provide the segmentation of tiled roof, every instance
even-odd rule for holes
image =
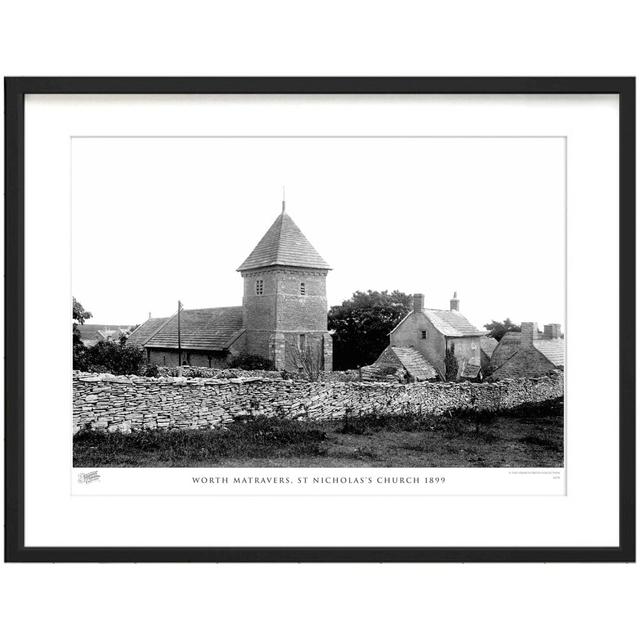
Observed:
[[[419,381],[427,380],[437,378],[438,374],[431,364],[427,361],[421,353],[412,347],[403,347],[391,346],[390,348],[407,371],[412,376]]]
[[[130,335],[126,344],[133,345],[143,346],[147,341],[169,318],[150,318],[135,329]]]
[[[480,339],[480,347],[483,352],[490,358],[493,352],[498,344],[498,342],[495,338],[488,336],[482,336]]]
[[[321,269],[331,269],[303,234],[288,214],[284,211],[275,221],[247,258],[237,270],[241,271],[277,265]]]
[[[460,312],[456,311],[429,309],[425,309],[424,313],[438,331],[444,335],[450,337],[475,336],[480,336],[485,335],[486,331],[481,331],[469,322]]]
[[[547,358],[554,366],[564,366],[564,362],[565,346],[563,338],[555,338],[553,339],[542,339],[534,340],[533,343],[534,348]]]
[[[188,310],[183,310],[180,315],[180,325],[181,349],[187,349],[209,351],[220,351],[226,349],[241,334],[243,325],[242,306]],[[178,349],[178,319],[175,313],[144,345],[145,347]]]

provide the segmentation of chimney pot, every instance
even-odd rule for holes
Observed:
[[[458,292],[454,291],[453,296],[450,300],[450,310],[453,311],[459,311],[459,305],[460,301],[457,297],[457,293]]]
[[[413,310],[417,312],[422,312],[424,309],[424,294],[419,293],[415,293],[413,296]]]

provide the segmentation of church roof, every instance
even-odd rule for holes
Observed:
[[[127,340],[127,344],[141,346],[143,346],[147,341],[169,318],[150,318],[135,329],[129,336]]]
[[[209,308],[204,309],[182,310],[180,314],[180,347],[186,350],[221,351],[227,349],[243,331],[242,307],[233,307]],[[172,349],[178,349],[178,319],[177,313],[168,319],[149,319],[131,334],[133,338],[142,328],[148,336],[144,342],[135,342],[147,348]],[[153,324],[148,332],[145,325],[161,320],[165,323],[153,329]]]
[[[270,266],[288,266],[318,269],[330,269],[330,267],[311,244],[288,214],[283,211],[277,218],[250,254],[237,270],[241,271],[262,268]]]

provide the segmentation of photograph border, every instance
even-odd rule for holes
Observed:
[[[26,77],[5,79],[5,561],[10,562],[635,562],[635,342],[635,77],[439,77],[218,77]],[[620,388],[619,441],[619,545],[615,547],[26,547],[24,540],[24,462],[24,276],[24,208],[25,96],[29,94],[526,94],[617,94],[619,99],[619,203],[620,291],[620,336],[624,336],[625,348],[618,344]]]

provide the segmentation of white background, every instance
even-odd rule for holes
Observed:
[[[173,315],[179,298],[187,309],[239,305],[242,297],[242,279],[236,270],[281,211],[281,184],[286,184],[286,210],[332,269],[327,280],[328,306],[341,303],[357,290],[384,289],[426,293],[426,308],[449,308],[449,300],[456,290],[465,316],[479,328],[493,319],[511,318],[514,322],[564,323],[565,209],[565,139],[561,137],[399,137],[400,132],[416,133],[415,120],[385,122],[382,131],[396,137],[334,137],[345,126],[327,113],[326,100],[316,123],[300,126],[303,134],[320,128],[328,137],[221,137],[173,138],[75,137],[72,144],[72,294],[93,314],[92,323],[139,324],[151,313],[155,318]],[[262,133],[267,125],[267,111],[283,107],[286,99],[263,100],[249,123],[229,123],[222,109],[210,111],[211,126],[230,135]],[[228,97],[221,101],[236,111],[250,111],[245,98]],[[379,133],[380,125],[365,118],[364,135]],[[117,107],[109,105],[99,114],[102,122],[111,120]],[[418,125],[422,131],[434,128],[427,117]],[[436,128],[444,135],[454,130],[440,122]],[[525,231],[526,243],[515,235]],[[341,101],[331,100],[332,112]],[[278,122],[276,136],[284,130]]]
[[[518,7],[510,2],[411,3],[331,2],[305,9],[301,3],[240,3],[232,9],[221,4],[185,2],[179,4],[114,2],[90,8],[86,3],[14,3],[1,16],[0,60],[5,75],[172,75],[348,75],[634,75],[638,73],[637,17],[632,2],[546,2]],[[3,621],[12,637],[101,638],[148,636],[159,638],[218,637],[417,637],[460,638],[467,634],[482,638],[627,637],[637,630],[638,566],[577,565],[423,566],[113,566],[2,566]]]

